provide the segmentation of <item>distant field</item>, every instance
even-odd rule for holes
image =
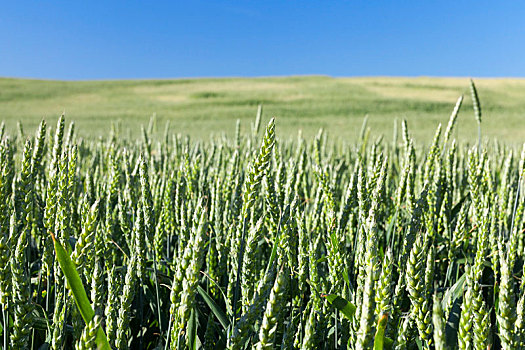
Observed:
[[[455,136],[470,140],[477,140],[477,130],[471,106],[468,78],[337,78],[313,76],[308,77],[204,79],[101,81],[68,82],[13,79],[0,79],[0,120],[4,120],[9,128],[14,128],[17,121],[22,121],[25,129],[32,132],[41,119],[45,118],[51,127],[64,110],[68,121],[75,121],[79,135],[85,136],[107,135],[112,122],[120,120],[123,134],[139,135],[141,124],[147,124],[152,114],[157,114],[157,132],[162,132],[166,121],[171,120],[171,130],[201,138],[220,133],[233,134],[236,120],[241,119],[242,127],[247,130],[255,115],[258,103],[264,104],[264,117],[276,116],[278,135],[295,135],[300,128],[306,136],[314,135],[321,126],[333,136],[351,140],[357,138],[364,115],[369,114],[369,123],[374,135],[384,134],[390,140],[395,119],[407,119],[411,133],[419,143],[428,143],[438,123],[446,123],[457,99],[462,93],[466,97],[459,117]],[[525,142],[525,79],[475,79],[483,110],[483,138],[498,138],[511,142]]]

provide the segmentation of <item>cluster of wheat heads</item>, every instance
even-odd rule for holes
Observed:
[[[398,142],[372,141],[366,127],[355,143],[333,142],[321,131],[311,143],[304,139],[276,139],[273,118],[261,132],[262,109],[248,132],[242,133],[239,124],[234,138],[218,137],[198,143],[166,130],[164,138],[152,138],[152,124],[143,130],[142,140],[121,139],[116,129],[107,139],[83,140],[75,135],[73,123],[65,133],[63,116],[52,133],[43,121],[33,138],[21,130],[13,137],[0,128],[0,289],[2,344],[7,349],[110,349],[225,349],[341,349],[516,349],[525,347],[524,196],[522,192],[525,150],[496,142],[468,146],[450,139],[463,98],[459,99],[444,134],[439,126],[430,147],[415,147],[405,122]]]

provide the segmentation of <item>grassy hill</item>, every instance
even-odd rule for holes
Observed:
[[[428,143],[438,123],[446,124],[457,99],[462,93],[466,97],[459,117],[455,136],[474,141],[478,137],[470,99],[468,78],[335,78],[320,76],[302,77],[151,80],[101,81],[49,81],[0,78],[0,120],[4,120],[8,128],[16,128],[16,121],[22,121],[25,129],[32,132],[43,117],[53,126],[58,116],[65,110],[67,120],[76,122],[78,134],[85,136],[107,135],[113,121],[120,120],[122,134],[140,135],[140,124],[147,124],[152,114],[157,114],[157,131],[162,133],[166,121],[171,120],[171,130],[199,138],[221,133],[233,134],[236,120],[240,118],[243,129],[248,129],[255,115],[258,103],[264,104],[264,117],[276,116],[278,135],[295,135],[300,128],[306,136],[314,135],[321,126],[334,136],[351,140],[357,137],[366,113],[374,135],[384,134],[390,140],[395,119],[407,119],[411,133],[419,143]],[[511,142],[525,142],[525,79],[475,79],[482,105],[484,138],[496,137]]]

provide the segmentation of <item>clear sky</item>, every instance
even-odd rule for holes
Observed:
[[[180,77],[259,76],[322,74],[334,76],[525,76],[525,3],[521,1],[224,1],[8,1],[0,1],[0,76],[63,79],[175,78]]]

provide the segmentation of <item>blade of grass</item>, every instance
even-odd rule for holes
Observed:
[[[94,316],[94,312],[91,305],[77,270],[69,255],[62,245],[51,232],[51,236],[53,240],[56,257],[59,263],[60,267],[66,278],[68,287],[72,291],[75,301],[80,313],[86,324],[90,322]],[[96,339],[97,348],[103,350],[111,350],[111,349],[104,331],[101,327],[98,328]]]
[[[196,340],[197,338],[197,332],[196,317],[196,313],[195,309],[192,309],[188,325],[187,343],[186,345],[189,349],[194,350],[198,349],[197,348]]]
[[[329,303],[342,313],[348,320],[352,320],[352,318],[356,311],[356,306],[349,302],[345,299],[339,296],[333,294],[329,294],[327,295],[321,295],[324,297],[329,301]]]
[[[217,304],[201,286],[198,286],[197,289],[198,292],[204,300],[210,309],[217,318],[218,320],[221,324],[225,331],[228,328],[229,324],[228,318],[226,315],[220,308]]]
[[[384,338],[386,325],[387,325],[388,315],[384,314],[383,314],[378,321],[377,325],[377,329],[375,334],[374,343],[374,350],[383,350],[385,341],[385,336]]]

